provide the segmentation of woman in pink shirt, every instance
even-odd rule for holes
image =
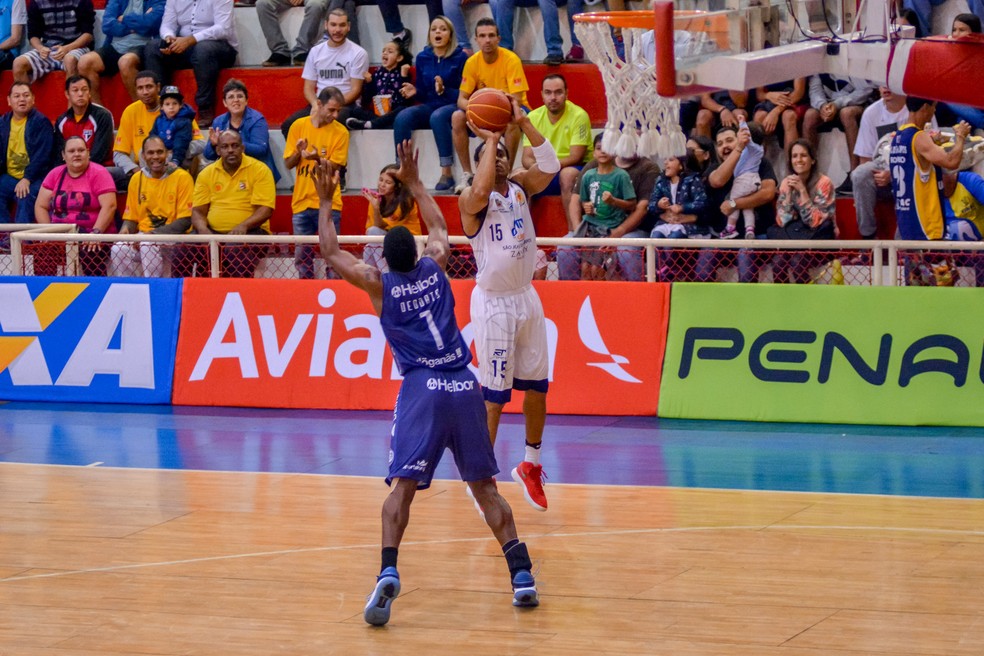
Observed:
[[[38,195],[35,207],[35,216],[38,224],[55,223],[74,223],[80,233],[100,234],[109,231],[113,226],[117,204],[115,185],[111,175],[102,165],[90,162],[89,152],[84,141],[79,137],[71,137],[65,141],[63,153],[65,164],[55,168],[45,177]],[[90,242],[83,245],[79,256],[83,276],[105,276],[106,251],[103,244]],[[35,253],[35,275],[51,275],[55,273],[58,265],[64,264],[64,254],[57,256],[48,248],[42,253]]]

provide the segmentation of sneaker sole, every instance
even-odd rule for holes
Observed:
[[[535,607],[539,605],[538,593],[535,587],[531,588],[521,588],[514,590],[513,606],[517,607]]]
[[[369,625],[380,626],[384,625],[389,621],[392,601],[398,596],[400,589],[400,579],[393,577],[385,577],[378,581],[374,590],[364,610],[364,619]]]
[[[535,502],[530,495],[525,482],[518,472],[518,468],[514,468],[511,473],[513,480],[519,484],[523,491],[524,496],[527,502],[536,510],[542,512],[546,512],[548,507],[542,506]]]

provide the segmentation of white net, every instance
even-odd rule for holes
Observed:
[[[638,156],[663,158],[686,153],[686,139],[679,125],[680,101],[676,98],[664,98],[656,93],[653,29],[621,28],[625,56],[620,56],[611,28],[607,22],[576,22],[575,31],[588,56],[600,69],[606,89],[608,117],[601,147],[607,152],[624,157]]]

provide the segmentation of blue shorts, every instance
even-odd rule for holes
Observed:
[[[499,472],[488,430],[486,409],[480,385],[472,373],[466,368],[450,371],[437,371],[425,368],[415,368],[406,373],[395,406],[390,453],[390,464],[387,485],[395,478],[405,478],[417,481],[419,490],[430,486],[435,470],[446,448],[450,449],[463,481],[476,481],[492,478]]]

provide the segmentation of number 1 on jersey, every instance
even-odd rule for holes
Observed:
[[[428,328],[435,340],[436,346],[439,350],[444,348],[444,342],[434,321],[433,316],[430,310],[425,310],[418,315],[426,321]]]

